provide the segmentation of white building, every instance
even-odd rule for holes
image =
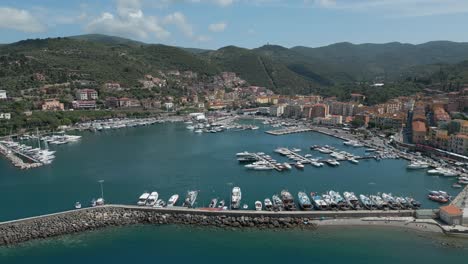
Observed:
[[[164,105],[167,111],[169,111],[173,109],[174,105],[172,102],[168,102],[164,103]]]
[[[0,90],[0,99],[7,99],[7,94],[5,90]]]
[[[324,125],[329,126],[341,125],[343,122],[343,116],[339,115],[330,115],[326,117],[318,117],[313,119],[313,122],[316,124]]]
[[[0,113],[0,119],[4,119],[9,120],[11,119],[11,113]]]

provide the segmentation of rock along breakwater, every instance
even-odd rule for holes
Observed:
[[[286,212],[226,211],[210,211],[206,210],[178,208],[170,209],[160,209],[119,205],[107,205],[105,206],[82,209],[0,223],[0,246],[11,245],[37,239],[42,239],[80,232],[115,226],[122,226],[138,224],[153,224],[158,225],[169,224],[211,226],[225,228],[245,228],[278,229],[297,228],[314,229],[318,226],[310,221],[322,218],[340,218],[374,216],[411,216],[414,212],[410,211],[394,212],[389,211],[357,212]]]

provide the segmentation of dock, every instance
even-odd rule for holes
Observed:
[[[250,154],[258,160],[256,161],[261,161],[266,163],[270,166],[274,168],[276,170],[280,172],[283,170],[283,169],[277,166],[276,163],[274,163],[266,159],[260,155],[259,155],[256,153],[252,153]]]
[[[295,127],[293,128],[286,128],[282,129],[265,131],[265,133],[272,135],[278,136],[283,135],[298,133],[308,132],[313,131],[313,129],[304,127]]]
[[[19,168],[22,169],[27,169],[36,168],[41,166],[44,165],[44,164],[37,160],[29,156],[17,151],[10,148],[0,143],[0,154],[4,155],[7,159],[11,161],[14,166]],[[27,160],[32,161],[30,163],[26,162],[21,158],[19,157],[22,157]]]

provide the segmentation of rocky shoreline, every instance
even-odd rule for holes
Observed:
[[[304,228],[305,229],[316,229],[317,225],[312,223],[311,219],[301,216],[296,216],[292,217],[288,216],[281,217],[275,216],[260,216],[217,214],[195,214],[187,212],[176,211],[172,212],[153,210],[137,210],[129,208],[113,207],[97,207],[49,215],[42,217],[32,218],[15,221],[7,222],[0,224],[0,246],[12,245],[36,239],[42,239],[108,227],[133,225],[138,224],[152,224],[157,225],[170,224],[187,225],[208,226],[224,228],[249,228],[272,229]]]

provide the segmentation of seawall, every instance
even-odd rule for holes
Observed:
[[[168,224],[211,226],[225,228],[247,228],[276,229],[293,228],[314,229],[318,226],[309,221],[320,219],[343,218],[382,217],[407,217],[415,215],[413,210],[402,211],[343,211],[339,212],[327,211],[322,212],[316,211],[273,212],[261,211],[212,211],[200,209],[172,208],[164,208],[160,209],[120,205],[105,205],[105,206],[75,210],[41,216],[22,219],[0,223],[0,246],[11,245],[32,240],[52,237],[114,226],[122,226],[138,224],[153,224],[157,225]]]

